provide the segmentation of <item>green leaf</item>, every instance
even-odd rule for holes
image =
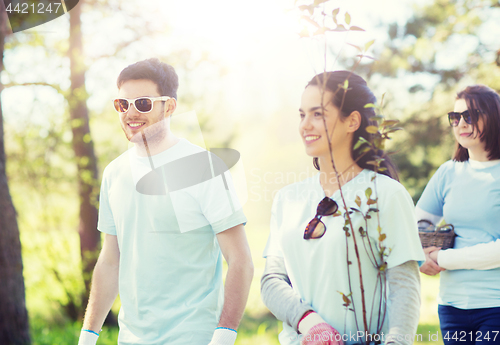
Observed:
[[[381,126],[392,126],[400,122],[397,120],[386,120],[382,122]]]
[[[343,293],[339,292],[342,296],[343,301],[345,304],[350,305],[351,303],[351,302],[348,296],[347,296]]]
[[[360,47],[350,43],[346,43],[351,46],[352,46],[358,50],[358,51],[362,52],[362,49]]]
[[[366,232],[364,231],[363,227],[359,227],[359,230],[358,230],[361,235],[364,236]]]
[[[382,108],[384,104],[384,100],[385,96],[386,93],[384,92],[381,97],[380,106]]]
[[[309,23],[313,25],[317,28],[319,29],[320,27],[320,25],[312,19],[309,17],[305,15],[302,15],[301,17],[302,19],[307,21]]]
[[[375,40],[376,39],[372,40],[366,43],[365,46],[365,51],[366,51],[374,44]]]
[[[366,142],[366,139],[365,142],[361,140],[358,140],[355,145],[354,144],[353,150],[356,150]],[[358,138],[361,139],[362,139],[362,137]]]
[[[365,194],[367,198],[368,200],[372,194],[372,190],[369,186],[365,191]]]
[[[314,32],[313,36],[322,35],[327,31],[329,31],[329,29],[324,27],[321,28],[320,28],[315,32]]]
[[[402,127],[394,127],[390,129],[385,132],[386,133],[390,133],[395,132],[400,130],[404,130],[403,129]]]
[[[368,55],[361,54],[357,54],[359,55],[356,55],[356,57],[363,58],[368,58],[374,60],[378,60],[373,57]]]
[[[345,25],[340,24],[334,29],[333,29],[329,31],[340,32],[344,32],[348,30],[343,26]]]
[[[348,29],[351,31],[365,31],[365,30],[357,26],[352,26]]]
[[[375,104],[372,103],[368,103],[364,105],[364,108],[375,108]]]
[[[361,154],[363,154],[371,150],[371,148],[367,146],[367,147],[362,148],[360,151]]]
[[[361,207],[361,198],[357,195],[355,199],[355,203],[359,206],[357,207]]]
[[[344,90],[347,90],[349,85],[349,82],[347,78],[344,82],[343,87]]]
[[[351,17],[347,11],[345,14],[345,21],[347,25],[350,25],[351,19]]]
[[[370,120],[374,120],[378,122],[382,122],[384,119],[384,117],[380,115],[376,115],[371,117],[370,116]]]
[[[332,18],[335,24],[337,24],[337,16],[340,10],[340,8],[336,8],[338,9],[334,9],[332,12]]]
[[[357,140],[363,142],[364,143],[368,143],[369,145],[369,142],[366,138],[362,137],[361,137]]]
[[[376,126],[367,126],[366,128],[366,132],[370,133],[371,134],[379,133],[378,132],[378,127]]]

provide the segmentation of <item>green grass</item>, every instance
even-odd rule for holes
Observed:
[[[53,324],[44,322],[42,319],[37,318],[30,320],[30,325],[33,345],[44,345],[77,344],[81,329],[81,323],[79,322],[72,323],[68,322],[61,324]],[[110,328],[104,326],[98,341],[99,345],[117,345],[118,329],[117,327]]]

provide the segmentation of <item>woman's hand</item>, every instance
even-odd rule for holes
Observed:
[[[437,255],[439,251],[441,248],[433,246],[425,248],[424,247],[424,251],[426,259],[425,263],[420,267],[420,272],[424,273],[425,274],[433,276],[445,270],[445,269],[440,267],[437,263]]]
[[[301,345],[344,345],[342,338],[338,331],[331,326],[327,323],[321,323],[312,327],[302,338]]]
[[[310,312],[305,314],[299,322],[299,330],[302,334],[301,345],[344,345],[342,338],[338,331],[323,320],[316,312]]]

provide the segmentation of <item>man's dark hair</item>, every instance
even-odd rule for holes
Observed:
[[[162,96],[169,96],[177,99],[178,77],[174,69],[171,65],[162,62],[156,58],[152,58],[146,60],[140,61],[129,66],[122,70],[117,80],[117,85],[119,89],[126,81],[145,79],[154,82],[157,86],[158,93]]]

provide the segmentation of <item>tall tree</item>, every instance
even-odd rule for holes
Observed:
[[[91,137],[89,123],[89,112],[87,106],[88,95],[85,86],[85,75],[86,69],[83,58],[83,50],[81,24],[81,6],[84,1],[80,1],[70,12],[70,31],[69,40],[70,76],[71,83],[70,92],[66,97],[70,108],[70,118],[73,137],[72,141],[77,167],[77,176],[79,191],[80,210],[79,215],[79,230],[83,275],[85,290],[83,301],[87,301],[90,288],[91,273],[95,265],[100,244],[100,234],[97,229],[97,197],[98,193],[97,178],[97,162]],[[76,308],[74,314],[69,316],[74,318],[78,317]]]
[[[48,137],[39,137],[37,123],[27,123],[27,128],[12,134],[20,145],[9,152],[20,169],[12,179],[25,186],[29,179],[31,190],[45,200],[59,192],[69,199],[74,196],[67,195],[66,188],[75,189],[78,184],[79,206],[79,231],[83,279],[86,285],[83,290],[79,275],[69,274],[49,261],[43,263],[45,269],[54,276],[65,294],[61,298],[55,297],[70,319],[77,320],[82,316],[88,295],[91,275],[100,245],[100,234],[97,230],[98,163],[89,127],[90,112],[87,106],[88,96],[86,81],[92,74],[92,66],[101,63],[111,65],[140,51],[158,56],[154,49],[164,44],[166,28],[159,11],[152,11],[147,4],[137,2],[127,3],[117,0],[81,0],[69,13],[69,30],[61,26],[70,35],[54,42],[53,36],[33,31],[12,37],[8,42],[9,54],[31,54],[41,45],[47,55],[37,61],[37,65],[25,65],[20,69],[34,71],[26,78],[22,79],[22,73],[15,73],[15,63],[11,71],[7,65],[7,87],[25,86],[34,89],[39,88],[49,92],[55,92],[64,97],[69,116],[68,121],[72,134],[70,153],[63,137],[67,128],[59,119],[55,120],[56,126],[49,126],[50,147],[42,148]],[[203,61],[207,61],[206,57],[196,60],[186,48],[169,53],[167,61],[175,66],[177,70],[186,73]],[[111,37],[102,49],[90,49],[84,53],[85,42],[92,42],[103,36],[102,32]],[[119,28],[110,28],[106,21],[102,21],[103,16],[110,20],[127,18]],[[121,150],[111,145],[103,152],[111,156],[102,160],[107,162]],[[54,258],[64,256],[65,250],[50,248],[43,250],[58,252],[49,254]],[[57,226],[45,222],[41,227],[47,229],[47,233],[57,232]],[[41,71],[45,66],[53,71],[54,79]],[[73,170],[66,169],[69,164],[75,164],[77,172],[74,179]],[[24,132],[28,128],[34,129],[34,136],[26,136]],[[47,208],[42,211],[47,215],[54,215],[54,209]],[[183,104],[190,103],[193,98],[184,96]],[[70,62],[68,71],[64,62],[67,57]],[[211,65],[218,69],[222,67],[212,61]],[[71,160],[62,166],[61,160],[67,161],[70,156]],[[68,226],[55,222],[63,229]],[[203,104],[198,96],[196,104]],[[69,73],[69,89],[66,77]],[[152,46],[151,41],[157,42]]]
[[[0,282],[0,344],[13,345],[23,345],[31,343],[30,339],[28,317],[25,301],[25,289],[23,275],[23,266],[21,254],[21,246],[16,216],[16,212],[11,198],[7,181],[5,165],[6,159],[4,145],[3,117],[0,98]],[[3,69],[3,55],[5,38],[7,33],[7,17],[2,5],[0,15],[0,73]],[[0,94],[2,89],[2,85],[0,80]]]

